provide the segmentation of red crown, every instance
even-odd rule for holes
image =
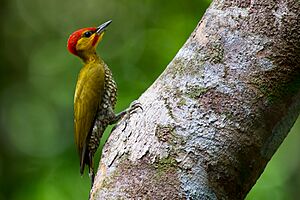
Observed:
[[[75,55],[77,55],[76,46],[76,45],[78,41],[81,37],[83,32],[87,31],[88,30],[92,31],[96,31],[96,28],[94,27],[91,27],[87,28],[83,28],[76,31],[71,34],[68,40],[67,47],[70,52]]]

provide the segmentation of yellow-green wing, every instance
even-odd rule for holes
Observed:
[[[92,63],[87,65],[82,68],[78,77],[75,93],[74,102],[74,117],[75,139],[75,143],[77,147],[80,157],[85,156],[82,155],[86,140],[88,135],[92,128],[99,105],[103,94],[104,88],[104,69],[100,64]]]

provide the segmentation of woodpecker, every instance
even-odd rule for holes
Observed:
[[[94,170],[93,157],[99,145],[103,133],[108,125],[114,124],[127,114],[133,114],[136,108],[141,107],[139,103],[133,102],[130,107],[118,114],[113,113],[116,102],[117,92],[117,87],[112,75],[111,71],[101,58],[97,55],[96,50],[97,45],[100,43],[104,35],[106,29],[112,21],[110,20],[97,27],[82,28],[71,34],[68,40],[67,47],[70,52],[83,60],[84,64],[79,73],[76,86],[74,98],[74,132],[75,142],[80,158],[80,172],[83,176],[85,165],[89,166],[89,173],[92,185],[93,185],[95,175]]]

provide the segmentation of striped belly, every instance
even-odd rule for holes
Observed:
[[[116,103],[117,89],[115,81],[113,79],[112,74],[110,70],[106,65],[105,67],[105,87],[104,92],[101,103],[100,103],[97,115],[92,132],[89,139],[88,145],[88,149],[94,156],[94,154],[99,146],[100,142],[101,139],[105,130],[110,123],[115,118],[114,109]]]

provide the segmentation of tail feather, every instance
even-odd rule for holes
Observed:
[[[81,155],[80,164],[80,174],[83,175],[84,171],[85,165],[88,165],[89,169],[89,174],[91,181],[91,187],[93,186],[94,178],[95,178],[93,162],[93,155],[91,151],[90,153],[89,149],[88,151],[85,144]]]
[[[84,171],[85,165],[89,163],[86,159],[88,159],[87,153],[86,151],[87,147],[86,149],[86,144],[84,144],[82,152],[80,156],[81,156],[80,161],[80,172],[81,176],[83,175]]]
[[[91,152],[89,152],[89,156],[88,157],[89,161],[88,166],[89,164],[89,174],[91,181],[91,188],[93,185],[95,176],[94,171],[94,169],[93,156]]]

